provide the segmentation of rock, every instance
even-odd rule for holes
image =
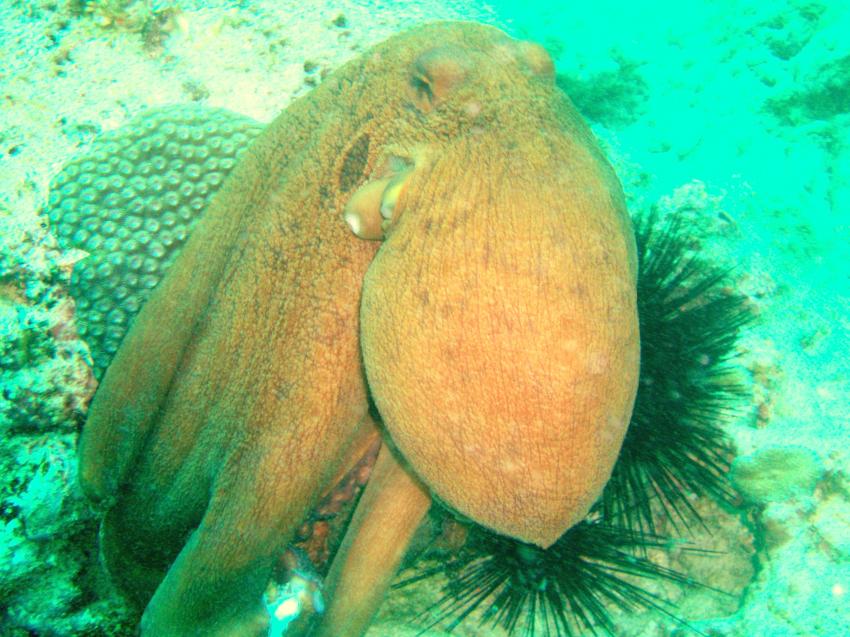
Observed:
[[[824,470],[821,460],[815,452],[805,447],[792,446],[774,446],[761,449],[750,455],[736,458],[731,467],[730,477],[735,486],[747,500],[757,503],[779,502],[793,497],[810,495],[823,476]]]

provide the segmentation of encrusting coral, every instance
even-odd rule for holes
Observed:
[[[109,132],[98,138],[88,152],[65,165],[50,184],[50,197],[46,213],[63,249],[77,248],[90,254],[73,269],[70,290],[76,301],[79,327],[91,350],[96,376],[100,377],[123,339],[131,318],[135,316],[180,251],[194,225],[250,140],[258,134],[262,126],[249,118],[227,111],[190,105],[180,105],[143,112],[118,131]]]
[[[507,542],[538,552],[594,526],[585,519],[611,476],[631,415],[638,379],[637,252],[620,185],[580,115],[555,85],[553,63],[542,48],[470,22],[424,26],[391,39],[329,76],[315,91],[295,102],[249,144],[257,125],[237,118],[238,143],[212,154],[229,164],[248,145],[230,176],[204,188],[205,179],[228,170],[196,170],[208,141],[204,112],[163,110],[140,120],[146,133],[115,134],[58,178],[49,216],[63,239],[92,253],[76,287],[101,368],[124,336],[91,406],[80,448],[80,479],[85,494],[104,511],[100,546],[112,580],[144,610],[140,628],[145,635],[256,635],[268,628],[263,592],[281,555],[320,498],[359,461],[379,433],[368,412],[370,394],[381,420],[384,445],[326,580],[331,602],[314,635],[359,635],[365,631],[432,500]],[[129,152],[129,172],[120,186],[95,176],[105,165],[111,179]],[[647,562],[635,574],[682,579]],[[212,114],[221,130],[234,131],[233,114]],[[179,141],[154,142],[167,125]],[[627,537],[624,546],[650,546]],[[78,175],[93,175],[82,189]],[[638,594],[636,604],[654,605]]]

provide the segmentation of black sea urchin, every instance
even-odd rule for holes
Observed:
[[[655,563],[647,556],[648,550],[668,547],[676,541],[656,534],[651,504],[657,499],[662,514],[685,525],[700,518],[688,497],[706,495],[727,502],[731,493],[726,480],[729,448],[721,423],[732,411],[742,388],[728,378],[739,331],[750,319],[743,296],[725,290],[726,272],[691,254],[681,221],[660,224],[656,214],[647,214],[636,221],[639,273],[637,286],[641,333],[641,375],[634,411],[618,462],[602,497],[585,520],[571,528],[550,548],[543,550],[462,521],[468,532],[463,548],[447,557],[424,558],[398,587],[441,574],[447,578],[441,598],[427,610],[431,627],[440,623],[450,631],[476,611],[482,624],[500,625],[510,633],[568,637],[583,629],[614,635],[614,625],[607,610],[611,604],[627,611],[650,607],[676,619],[671,604],[641,585],[641,580],[661,579],[681,584],[698,584],[682,573]]]
[[[479,608],[484,609],[479,617],[482,624],[499,625],[512,634],[519,631],[524,637],[543,636],[571,637],[583,628],[614,634],[614,625],[609,615],[608,603],[626,610],[653,608],[681,622],[672,612],[673,605],[642,586],[640,581],[663,579],[681,584],[698,584],[682,573],[655,563],[645,556],[647,549],[668,548],[672,540],[605,521],[597,511],[570,529],[550,548],[544,549],[493,533],[476,525],[469,528],[466,543],[460,551],[447,558],[443,556],[419,567],[417,572],[396,585],[404,586],[441,573],[448,577],[441,598],[423,613],[431,618],[425,630],[440,623],[450,632]]]
[[[721,424],[733,411],[743,388],[733,380],[729,365],[735,354],[735,345],[740,329],[752,319],[742,296],[725,288],[727,272],[690,253],[684,227],[676,218],[662,226],[654,213],[638,218],[635,225],[638,253],[638,306],[641,334],[641,371],[633,414],[619,458],[601,501],[606,519],[622,517],[628,527],[654,532],[650,502],[656,498],[674,525],[677,520],[685,525],[699,518],[688,497],[705,495],[727,503],[731,496],[727,478],[730,448]]]

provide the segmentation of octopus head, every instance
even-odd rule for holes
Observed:
[[[432,25],[398,50],[392,65],[379,48],[370,63],[387,65],[399,76],[394,89],[404,92],[390,125],[382,131],[382,152],[369,179],[352,195],[343,216],[356,236],[383,241],[365,278],[361,311],[361,345],[370,391],[394,444],[433,495],[460,514],[500,533],[546,548],[586,514],[608,480],[631,415],[638,375],[639,350],[634,239],[619,183],[590,132],[567,97],[555,87],[552,61],[543,48],[513,40],[498,30],[473,24]]]

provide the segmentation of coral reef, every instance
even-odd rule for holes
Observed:
[[[258,122],[222,109],[203,108],[195,105],[182,105],[144,111],[120,130],[104,134],[84,154],[67,164],[51,182],[49,202],[46,213],[62,247],[83,250],[89,254],[74,266],[69,289],[77,304],[77,324],[91,351],[96,376],[100,376],[122,340],[131,321],[181,249],[195,223],[247,145],[261,129]]]
[[[163,10],[154,7],[154,0],[66,0],[69,12],[73,15],[87,16],[92,18],[99,26],[106,28],[115,28],[133,32],[140,32],[148,29],[158,13]]]
[[[562,74],[557,74],[557,83],[570,97],[584,116],[593,121],[611,127],[619,127],[634,123],[639,118],[642,111],[642,103],[646,100],[648,93],[647,83],[640,72],[640,63],[615,53],[613,57],[616,69],[603,70],[587,76]]]
[[[827,120],[850,113],[850,54],[844,57],[826,62],[815,68],[808,70],[803,82],[783,95],[769,98],[764,107],[783,123],[790,126],[798,126],[812,120]]]
[[[15,216],[7,209],[0,209],[0,434],[0,608],[0,634],[13,636],[27,634],[67,635],[98,631],[108,634],[121,630],[122,604],[107,600],[90,604],[95,586],[89,577],[96,565],[96,553],[79,547],[90,546],[96,536],[96,523],[76,486],[76,440],[82,414],[94,388],[85,345],[78,339],[73,319],[73,302],[66,292],[71,267],[78,254],[62,252],[40,219]]]
[[[764,43],[773,55],[782,60],[790,60],[802,51],[815,35],[820,25],[822,16],[827,11],[827,6],[821,2],[809,0],[794,0],[785,10],[764,18],[751,28],[747,30],[747,34]]]
[[[21,220],[6,209],[0,209],[0,337],[0,385],[2,389],[0,400],[0,432],[21,433],[35,433],[59,430],[72,431],[93,389],[86,363],[87,353],[77,336],[72,319],[73,303],[64,287],[77,255],[60,251],[55,239],[37,219]]]

